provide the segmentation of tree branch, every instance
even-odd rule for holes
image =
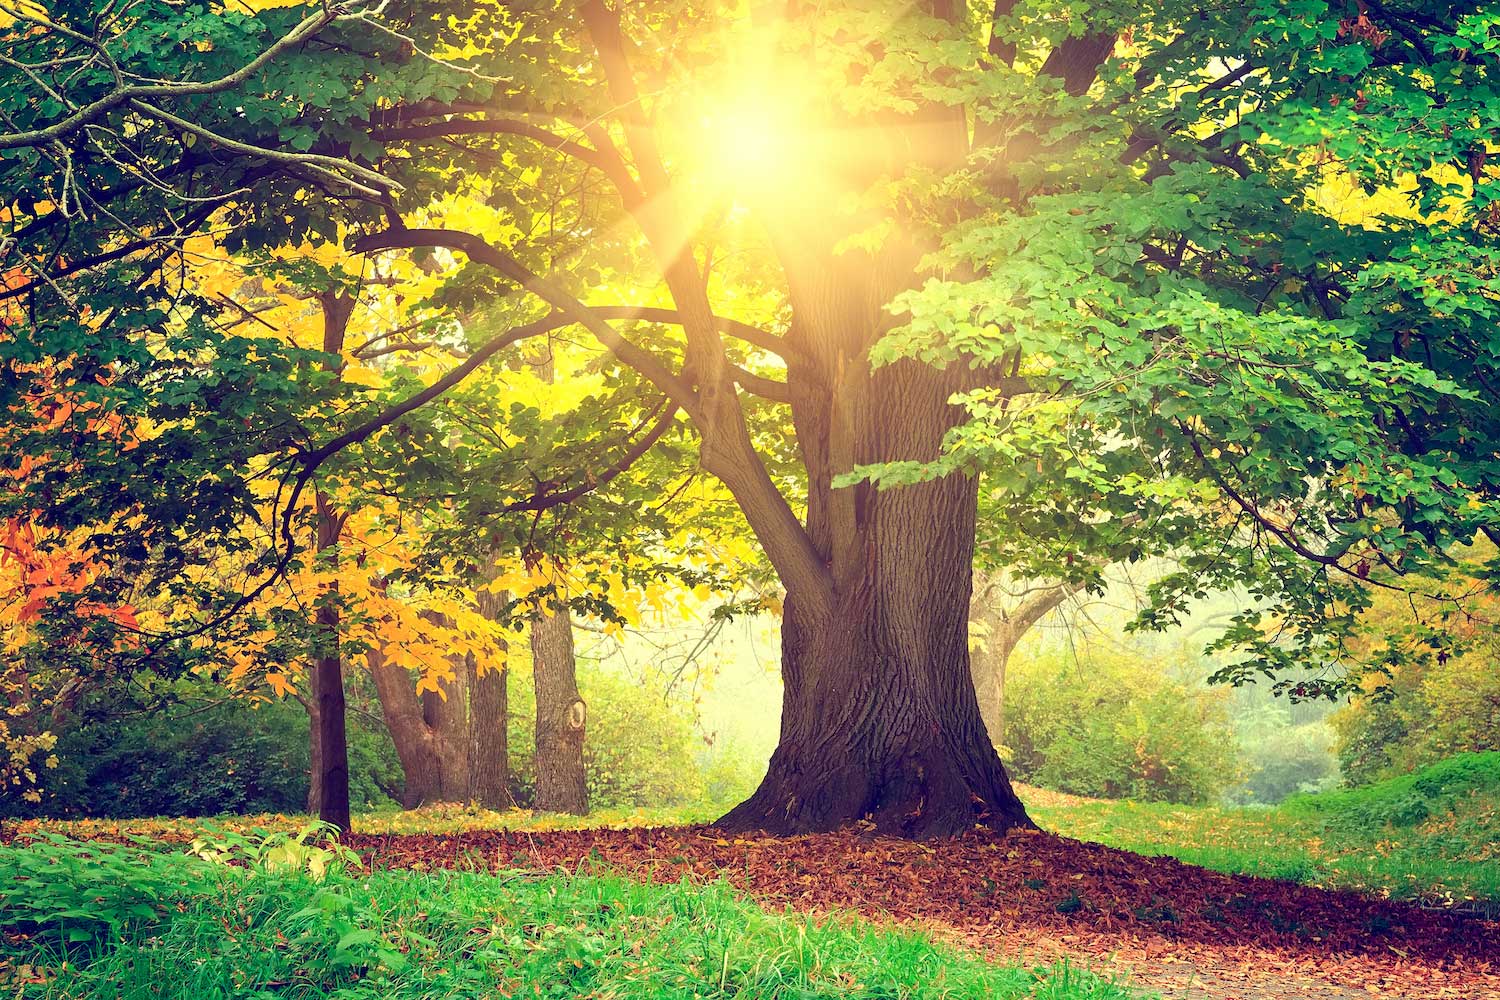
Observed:
[[[285,51],[302,43],[332,22],[352,17],[343,6],[328,4],[305,18],[289,32],[256,57],[232,72],[212,81],[120,86],[106,95],[48,126],[22,132],[0,133],[0,149],[41,146],[59,140],[99,120],[110,111],[136,99],[144,98],[201,95],[224,91],[245,82]],[[52,30],[65,31],[63,27],[43,18],[22,11],[20,17]]]
[[[623,362],[638,371],[691,416],[698,412],[697,398],[691,386],[652,354],[619,335],[602,316],[578,300],[559,285],[530,271],[515,258],[473,234],[454,230],[432,229],[400,229],[362,236],[352,242],[351,249],[358,254],[381,250],[441,247],[463,253],[471,259],[489,266],[548,303],[570,322],[582,325]]]

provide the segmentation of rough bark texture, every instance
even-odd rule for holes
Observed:
[[[536,708],[536,742],[534,762],[536,778],[536,808],[545,811],[585,814],[588,809],[583,753],[587,709],[577,689],[572,626],[566,607],[534,612],[531,619],[531,642]]]
[[[318,791],[318,818],[346,832],[351,829],[345,702],[342,669],[342,656],[339,646],[340,613],[335,586],[315,615],[323,648],[314,663],[314,697],[317,707],[313,720],[316,734],[312,746],[316,753],[313,783]],[[318,494],[316,501],[318,523],[317,546],[321,553],[337,545],[343,520],[329,506],[324,497]]]
[[[309,742],[310,760],[309,781],[306,810],[309,815],[319,814],[322,796],[320,723],[315,691],[312,695],[301,699],[303,705],[309,716]]]
[[[422,712],[422,702],[415,689],[415,678],[406,668],[390,663],[379,648],[369,650],[367,660],[387,728],[391,735],[404,776],[400,801],[403,808],[411,809],[429,803],[443,801],[443,782],[441,764],[434,740]]]
[[[977,490],[969,478],[954,478],[877,493],[865,487],[822,491],[810,505],[809,528],[834,567],[838,595],[832,613],[811,613],[789,594],[782,631],[785,691],[780,742],[758,792],[719,822],[726,828],[795,833],[825,830],[867,817],[882,831],[917,837],[949,835],[981,823],[999,829],[1030,824],[987,737],[970,678],[967,626]],[[830,428],[827,435],[802,435],[862,454],[857,460],[931,454],[948,421],[946,399],[951,390],[936,373],[900,364],[877,374],[853,390],[882,405],[862,407],[855,427]]]

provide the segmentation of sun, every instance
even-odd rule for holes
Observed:
[[[748,193],[764,193],[787,190],[788,182],[816,167],[811,160],[813,141],[810,129],[790,101],[775,93],[751,93],[731,96],[704,114],[703,144],[707,168],[723,183]]]

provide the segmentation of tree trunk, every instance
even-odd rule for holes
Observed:
[[[349,771],[340,635],[341,617],[337,584],[332,584],[322,596],[315,618],[319,633],[319,647],[314,662],[313,695],[317,708],[312,718],[310,748],[315,758],[309,789],[316,791],[317,817],[344,832],[350,832]],[[335,290],[319,295],[324,324],[323,351],[336,358],[341,355],[348,324],[357,298]],[[320,491],[315,496],[316,520],[316,548],[320,558],[337,565],[337,546],[345,519]]]
[[[315,747],[317,754],[317,767],[313,781],[318,790],[318,818],[346,833],[351,829],[348,758],[345,707],[339,632],[341,618],[336,585],[331,585],[317,611],[316,622],[319,627],[321,648],[314,665],[314,696],[317,706]],[[336,547],[343,520],[319,493],[316,498],[318,525],[317,542],[319,553]]]
[[[425,692],[422,696],[423,717],[439,762],[440,786],[437,793],[441,801],[469,802],[471,791],[469,705],[471,668],[463,655],[451,655],[449,659],[453,668],[453,680],[444,686],[443,693]],[[441,620],[445,626],[452,625],[445,619]]]
[[[322,798],[321,761],[321,745],[318,712],[318,703],[314,692],[310,697],[302,698],[302,703],[309,716],[309,742],[310,760],[309,781],[306,810],[309,815],[318,815]]]
[[[1009,658],[1016,645],[1016,638],[1011,637],[1008,630],[1000,631],[993,630],[985,638],[983,647],[972,654],[972,672],[976,695],[990,740],[997,747],[1004,746],[1004,716],[1006,673]]]
[[[400,803],[406,810],[442,800],[442,784],[441,764],[433,739],[423,715],[421,698],[417,695],[412,673],[405,668],[391,664],[380,649],[374,647],[366,656],[387,728],[391,736],[403,773],[403,784]]]
[[[534,611],[531,620],[531,641],[536,708],[535,746],[536,808],[543,811],[585,814],[588,808],[584,766],[582,754],[586,722],[586,707],[577,689],[572,625],[567,607]]]
[[[428,693],[418,697],[411,671],[389,663],[379,648],[369,652],[368,661],[383,715],[403,770],[404,782],[400,803],[408,809],[439,802],[476,802],[490,809],[507,809],[515,806],[509,792],[507,669],[503,663],[481,671],[472,657],[454,658],[455,681],[444,688],[444,696]],[[507,605],[506,597],[480,591],[479,612],[494,621]]]
[[[469,666],[474,672],[471,684],[471,759],[472,798],[484,807],[501,810],[515,807],[509,789],[508,724],[508,689],[509,669],[507,663],[489,664],[484,671],[470,657]],[[485,618],[492,621],[499,619],[508,601],[507,596],[480,589],[478,596],[478,609]]]
[[[913,836],[953,835],[978,823],[997,830],[1031,825],[986,734],[971,680],[967,635],[978,482],[962,474],[882,491],[867,483],[836,488],[833,482],[868,465],[892,462],[931,463],[941,455],[945,437],[966,415],[950,400],[969,389],[1022,392],[1017,352],[980,369],[959,358],[943,367],[904,360],[872,369],[870,349],[902,319],[886,308],[895,296],[927,280],[920,263],[939,241],[944,203],[897,208],[894,218],[866,207],[872,186],[923,168],[941,174],[967,163],[971,130],[963,110],[930,103],[903,113],[849,114],[833,96],[806,95],[814,126],[861,136],[858,143],[812,143],[817,162],[786,171],[785,181],[742,190],[773,242],[790,298],[790,325],[775,351],[787,361],[787,379],[772,398],[788,401],[806,478],[806,522],[801,523],[754,446],[741,394],[755,385],[735,376],[712,313],[708,284],[691,251],[694,209],[673,185],[648,123],[628,118],[623,133],[638,167],[640,190],[625,201],[653,250],[683,326],[686,355],[682,376],[630,361],[684,408],[700,434],[700,464],[731,492],[786,590],[783,642],[784,703],[780,744],[756,795],[719,821],[728,828],[788,833],[831,829],[869,817],[882,832]],[[617,7],[591,0],[579,8],[616,106],[633,107],[641,99]],[[1075,93],[1086,86],[1103,54],[1090,65],[1070,39],[1042,69]],[[958,23],[970,8],[953,0],[918,0],[918,9]],[[595,323],[590,328],[611,347],[618,339]],[[1102,48],[1092,36],[1086,51]]]
[[[865,495],[861,544],[869,554],[863,574],[844,583],[834,615],[809,615],[789,598],[782,627],[784,695],[781,738],[757,793],[718,822],[729,831],[764,830],[782,835],[825,830],[869,818],[881,832],[910,837],[949,836],[981,824],[996,829],[1031,825],[986,734],[970,678],[967,631],[976,490],[971,480],[955,476],[938,482]]]
[[[991,741],[996,746],[1003,746],[1006,673],[1009,659],[1022,638],[1041,620],[1083,589],[1084,581],[1028,586],[1022,596],[1007,600],[1002,575],[976,574],[970,609],[970,620],[983,626],[979,653],[973,656],[972,670],[974,685]]]

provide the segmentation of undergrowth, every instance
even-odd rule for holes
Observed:
[[[1278,807],[1205,808],[1040,796],[1044,804],[1032,804],[1031,811],[1043,827],[1062,834],[1151,855],[1167,855],[1208,868],[1453,905],[1500,898],[1500,752],[1461,754],[1415,773],[1361,788],[1294,797]]]
[[[1038,1000],[1125,1000],[1131,992],[1074,966],[998,966],[913,933],[846,917],[818,919],[763,910],[722,884],[648,885],[601,873],[360,872],[346,854],[312,830],[268,843],[234,836],[175,854],[146,844],[77,843],[58,837],[0,849],[0,990],[21,1000],[106,996],[123,998],[348,998],[606,997],[623,1000],[669,997],[730,998],[1034,998]]]

